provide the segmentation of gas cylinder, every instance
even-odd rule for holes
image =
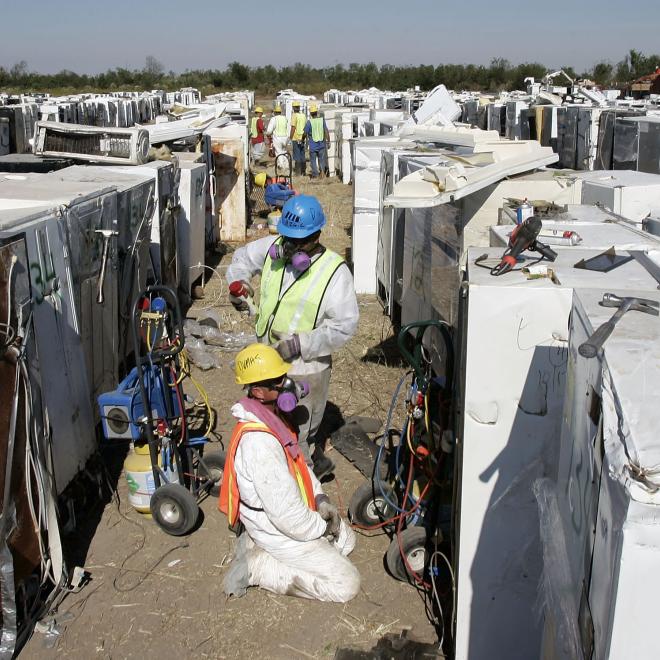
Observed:
[[[516,219],[516,223],[519,225],[523,223],[527,218],[534,215],[534,208],[532,204],[528,202],[527,198],[525,198],[522,204],[517,208]]]
[[[155,486],[148,445],[133,445],[124,462],[124,470],[129,492],[128,498],[131,505],[140,513],[150,516],[150,498],[155,490]],[[177,483],[178,479],[175,471],[167,469],[165,475],[170,483]],[[159,455],[159,466],[162,466],[162,461]]]
[[[281,210],[275,210],[268,214],[267,219],[268,228],[270,234],[278,234],[277,228],[279,221],[281,217]]]

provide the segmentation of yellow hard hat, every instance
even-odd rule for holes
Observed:
[[[263,344],[256,343],[248,346],[239,352],[236,357],[235,364],[236,383],[242,385],[249,385],[284,376],[291,369],[291,364],[284,361],[279,354],[273,347]]]
[[[282,110],[282,109],[281,105],[278,104],[274,106],[274,112],[281,112]]]
[[[309,107],[310,114],[311,113],[313,113],[318,112],[318,108],[317,104],[311,104]]]
[[[255,113],[263,113],[263,108],[260,106],[256,106],[255,109]]]
[[[265,187],[267,179],[267,175],[266,172],[259,172],[254,176],[254,180],[255,184],[256,185],[260,187]]]
[[[292,107],[300,107],[301,105],[300,101],[294,100],[292,103]]]

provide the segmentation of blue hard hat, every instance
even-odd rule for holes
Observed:
[[[293,197],[287,201],[283,208],[281,217],[277,226],[277,230],[280,235],[290,238],[304,238],[320,230],[326,224],[326,219],[320,203],[315,197],[306,195],[299,195]]]

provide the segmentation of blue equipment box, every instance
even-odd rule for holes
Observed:
[[[129,374],[119,384],[116,390],[102,394],[97,398],[102,422],[103,433],[106,440],[124,439],[137,440],[141,438],[141,429],[137,422],[144,414],[144,408],[140,391],[137,368],[133,368]],[[151,406],[154,419],[166,419],[166,411],[165,396],[171,396],[173,415],[180,416],[180,410],[177,398],[174,394],[172,387],[163,383],[161,373],[158,367],[154,366],[143,372],[144,383]]]

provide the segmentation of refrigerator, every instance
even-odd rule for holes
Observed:
[[[96,230],[113,230],[117,225],[117,195],[110,185],[103,183],[64,181],[53,175],[25,174],[0,178],[0,209],[28,209],[36,206],[49,205],[57,216],[60,235],[57,248],[66,264],[66,274],[73,303],[70,312],[73,331],[79,336],[84,352],[82,363],[87,369],[88,396],[96,414],[95,400],[98,395],[114,388],[118,380],[120,358],[119,351],[117,272],[112,267],[112,256],[106,272],[104,287],[105,300],[103,304],[97,303],[97,297],[103,252],[103,237]],[[55,241],[51,231],[47,240]],[[36,276],[45,279],[44,273]]]
[[[36,204],[8,210],[5,200],[0,200],[0,241],[4,244],[22,240],[25,244],[31,292],[31,306],[24,311],[27,317],[31,312],[36,349],[33,354],[28,354],[31,375],[38,379],[40,396],[36,403],[41,407],[39,418],[43,419],[42,431],[52,456],[53,474],[57,495],[62,493],[96,450],[95,424],[92,404],[93,398],[79,316],[76,308],[77,298],[71,265],[66,227],[60,219],[58,208]],[[17,275],[21,274],[24,264],[18,267]]]
[[[582,185],[582,204],[598,204],[618,215],[640,224],[647,216],[660,209],[660,175],[627,170],[611,170],[607,171],[596,171],[590,174],[581,175]]]
[[[609,319],[613,310],[599,306],[603,293],[611,289],[591,288],[575,292],[571,312],[566,391],[560,439],[559,466],[556,480],[544,484],[550,503],[557,507],[559,521],[542,509],[542,521],[548,533],[544,535],[544,658],[555,659],[581,656],[595,659],[631,657],[649,659],[658,656],[653,597],[660,585],[657,556],[660,549],[660,517],[657,466],[660,461],[657,434],[660,417],[656,398],[660,387],[660,325],[657,317],[637,312],[626,313],[595,359],[582,358],[577,349],[599,325]],[[660,302],[660,293],[654,288],[620,290],[619,294],[634,295]]]
[[[178,218],[177,182],[175,165],[171,162],[161,161],[153,161],[140,166],[110,166],[105,169],[109,171],[141,177],[155,185],[156,196],[151,227],[151,241],[150,245],[151,267],[147,276],[175,290],[178,288],[179,275],[177,263],[177,238],[176,233]]]
[[[202,276],[205,263],[206,201],[208,190],[207,164],[200,162],[195,162],[179,159],[178,166],[180,175],[179,182],[179,198],[180,206],[177,229],[177,250],[179,257],[179,266],[180,272],[179,287],[187,295],[191,295],[193,285]]]
[[[614,129],[613,169],[618,170],[636,170],[649,173],[660,174],[660,117],[650,115],[639,117],[626,117],[617,119]]]
[[[392,148],[414,148],[414,142],[395,138],[362,138],[354,141],[353,196],[352,250],[353,274],[357,293],[375,294],[377,289],[378,229],[379,210],[380,206],[381,156],[383,152]]]
[[[519,270],[494,278],[489,269],[501,259],[502,249],[470,248],[468,252],[458,350],[461,379],[458,410],[455,519],[456,523],[455,557],[457,593],[455,658],[542,658],[546,639],[544,616],[544,566],[548,558],[544,544],[548,529],[534,490],[547,479],[556,481],[559,470],[561,428],[568,414],[564,403],[572,385],[569,377],[570,329],[574,298],[581,290],[596,288],[619,293],[656,290],[657,283],[640,264],[632,260],[607,273],[576,269],[573,264],[601,252],[582,248],[560,249],[552,266],[557,278],[529,279]],[[486,258],[481,267],[476,261],[484,254]],[[535,256],[529,253],[524,256],[529,263]]]
[[[96,184],[101,187],[110,186],[115,189],[117,198],[117,210],[116,223],[111,227],[118,234],[110,240],[108,269],[116,273],[117,309],[118,354],[120,361],[118,377],[123,376],[122,368],[133,351],[129,319],[133,302],[139,293],[146,288],[150,269],[150,238],[155,206],[154,181],[138,174],[114,172],[103,166],[73,166],[48,175],[55,180]]]
[[[402,178],[424,166],[438,161],[438,156],[428,152],[421,145],[418,149],[396,148],[386,149],[381,152],[376,263],[377,295],[395,325],[401,324],[401,302],[403,275],[405,220],[405,209],[384,205],[384,199],[393,193],[395,184]]]

